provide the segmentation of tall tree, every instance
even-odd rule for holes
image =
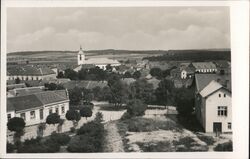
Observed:
[[[81,118],[81,117],[78,111],[74,110],[68,110],[66,114],[66,118],[67,120],[71,120],[73,123],[74,127],[77,126],[78,122]]]
[[[157,90],[156,88],[155,94],[159,105],[160,104],[164,105],[166,106],[169,102],[171,98],[171,92],[173,87],[173,83],[169,80],[163,79],[159,84]]]
[[[78,79],[78,77],[77,72],[72,69],[66,69],[64,74],[66,78],[68,78],[72,80],[74,80]]]
[[[141,80],[138,80],[133,83],[129,86],[129,98],[132,99],[139,99],[143,101],[144,103],[149,104],[153,103],[155,101],[155,97],[154,92],[153,85],[149,83],[144,79],[139,79]]]
[[[69,90],[69,95],[70,103],[74,105],[75,105],[79,104],[82,98],[82,91],[79,87],[75,87],[75,88]]]

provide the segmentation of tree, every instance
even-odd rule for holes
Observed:
[[[109,72],[113,71],[112,70],[112,66],[109,64],[106,65],[106,70]]]
[[[82,98],[85,102],[89,103],[93,100],[94,96],[91,90],[89,89],[83,88],[82,91]]]
[[[173,87],[173,83],[169,80],[164,79],[159,83],[158,87],[155,92],[156,98],[158,102],[158,104],[161,104],[166,106],[169,102],[172,96],[171,97],[171,92]]]
[[[97,86],[92,89],[93,97],[94,99],[98,101],[98,99],[99,101],[102,95],[101,92],[102,89],[98,86]]]
[[[147,105],[142,102],[142,101],[138,99],[133,99],[135,100],[130,100],[127,104],[127,113],[131,116],[140,116],[144,115],[147,108]]]
[[[87,107],[84,107],[80,109],[80,114],[82,117],[86,117],[87,120],[87,117],[91,117],[92,116],[92,112],[91,108]]]
[[[61,119],[60,121],[60,117],[57,113],[53,113],[49,115],[48,115],[46,119],[46,123],[49,124],[55,124],[60,123]]]
[[[109,102],[114,104],[116,106],[120,106],[124,103],[125,103],[128,98],[128,87],[127,85],[123,83],[119,80],[120,81],[117,81],[110,86],[111,95],[109,101]]]
[[[135,79],[139,79],[141,76],[141,72],[139,71],[135,71],[133,74],[133,78]]]
[[[15,84],[20,84],[21,80],[17,77],[15,80]]]
[[[85,80],[87,78],[88,74],[88,70],[87,69],[83,69],[83,67],[78,73],[78,78],[81,80]]]
[[[139,99],[143,101],[144,103],[149,104],[153,103],[155,100],[153,85],[149,83],[144,79],[139,79],[141,80],[138,80],[133,83],[129,86],[129,99]]]
[[[66,118],[67,120],[71,120],[73,122],[74,128],[76,126],[78,122],[81,118],[81,117],[78,111],[74,110],[68,110],[66,114]]]
[[[57,76],[57,78],[64,78],[64,76],[63,72],[60,71]]]
[[[72,80],[76,80],[78,78],[77,73],[77,72],[72,69],[66,69],[64,74],[66,78],[68,78]]]
[[[97,112],[95,115],[95,117],[94,121],[99,123],[103,121],[103,114],[101,112]]]
[[[78,87],[74,87],[74,88],[69,90],[69,95],[70,103],[74,105],[75,105],[79,104],[82,98],[82,90]]]
[[[17,141],[20,141],[20,137],[23,135],[24,131],[23,131],[26,124],[24,120],[22,119],[24,118],[14,117],[12,118],[8,121],[7,126],[10,131],[14,131],[15,133],[15,139],[17,139]]]
[[[150,74],[154,77],[161,78],[163,73],[161,69],[159,68],[153,68],[150,70]]]
[[[130,72],[126,71],[124,75],[123,74],[123,78],[132,78],[132,76]]]

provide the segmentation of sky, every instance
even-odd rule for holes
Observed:
[[[181,49],[189,49],[230,48],[230,19],[229,8],[225,7],[136,7],[116,7],[110,8],[104,7],[72,8],[51,8],[7,8],[7,52],[24,51],[61,50],[78,50],[81,44],[84,50],[118,49],[135,50],[158,50]]]

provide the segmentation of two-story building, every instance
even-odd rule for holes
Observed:
[[[216,65],[212,62],[194,62],[189,65],[195,68],[195,72],[200,73],[216,73],[217,71]]]
[[[200,122],[203,127],[205,132],[232,132],[232,117],[231,84],[231,77],[229,76],[213,74],[196,74],[195,77],[196,88],[195,101],[195,109],[197,118]]]

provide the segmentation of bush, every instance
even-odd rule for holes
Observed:
[[[129,118],[133,117],[127,112],[126,112],[122,115],[121,120],[131,119]]]
[[[33,138],[25,140],[23,144],[25,145],[29,145],[36,144],[40,143],[41,139],[41,137],[36,137],[38,138]]]
[[[214,151],[233,151],[232,141],[230,140],[229,142],[221,143],[223,144],[218,144],[214,149]]]
[[[77,133],[79,135],[88,135],[96,137],[101,137],[104,133],[104,128],[103,124],[92,121],[90,122],[89,122],[85,124],[81,127],[80,128]]]
[[[60,145],[65,145],[70,141],[70,137],[68,135],[64,134],[53,133],[50,137],[51,141],[58,143]]]
[[[16,148],[15,145],[8,142],[7,143],[7,153],[12,153],[15,149]]]
[[[147,110],[147,105],[142,102],[141,100],[135,99],[130,101],[129,101],[127,105],[127,112],[132,116],[140,116],[144,115],[146,108]]]
[[[101,148],[100,145],[95,144],[95,143],[99,143],[98,140],[93,137],[82,135],[80,136],[78,136],[70,142],[67,148],[68,151],[71,152],[101,152]]]
[[[159,141],[161,142],[153,143],[145,143],[137,142],[137,146],[138,144],[139,146],[143,151],[144,152],[170,152],[172,151],[171,147],[171,143],[168,141]]]
[[[208,144],[206,145],[213,145],[215,142],[214,138],[212,136],[198,135],[197,136],[198,138],[206,143]]]

